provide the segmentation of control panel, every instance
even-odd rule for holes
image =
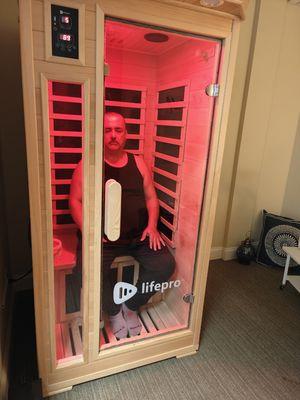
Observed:
[[[54,56],[71,58],[78,59],[78,46],[79,42],[78,33],[78,9],[61,6],[51,4],[51,21],[52,43],[52,55]]]

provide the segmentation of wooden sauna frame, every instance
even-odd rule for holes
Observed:
[[[247,0],[226,0],[222,7],[216,10],[201,7],[193,0],[178,1],[174,0],[19,0],[23,89],[30,202],[35,305],[36,333],[39,373],[42,380],[44,397],[71,389],[73,385],[171,357],[180,357],[192,354],[198,349],[207,275],[221,168],[239,33],[239,18],[243,19]],[[220,80],[221,91],[216,103],[200,229],[199,233],[202,239],[197,246],[193,292],[195,300],[191,308],[189,328],[118,347],[111,348],[99,353],[99,324],[98,311],[100,307],[100,255],[101,213],[100,190],[95,191],[95,183],[103,179],[100,164],[102,157],[102,123],[103,117],[102,102],[104,65],[103,61],[104,43],[101,29],[105,15],[223,40],[222,65]],[[46,157],[49,144],[44,140],[48,122],[47,107],[47,79],[80,83],[84,85],[85,122],[84,169],[84,208],[85,212],[83,232],[85,239],[83,255],[84,268],[83,273],[83,356],[57,365],[55,355],[55,316],[51,213],[49,162]],[[85,34],[79,45],[81,51],[79,61],[53,58],[49,53],[49,42],[45,38],[50,29],[48,16],[50,3],[81,8],[82,12],[79,24]]]

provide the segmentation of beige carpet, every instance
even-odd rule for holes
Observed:
[[[180,359],[171,359],[73,387],[72,391],[53,396],[52,400],[188,400],[295,400],[300,399],[300,294],[288,284],[283,291],[279,290],[282,274],[282,269],[264,267],[260,265],[243,266],[234,261],[230,262],[213,261],[209,273],[200,351],[196,355]]]

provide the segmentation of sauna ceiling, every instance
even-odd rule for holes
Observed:
[[[121,50],[125,50],[140,53],[157,56],[161,55],[178,46],[191,41],[191,38],[185,37],[164,31],[160,31],[149,28],[126,24],[121,24],[117,22],[108,20],[106,23],[106,43],[108,47]],[[168,36],[168,40],[164,42],[150,42],[145,39],[145,35],[152,33],[156,33],[160,32]]]

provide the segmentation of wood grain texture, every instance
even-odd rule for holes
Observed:
[[[48,291],[49,316],[48,314],[50,331],[47,333],[50,341],[50,352],[52,355],[52,369],[55,369],[56,363],[56,353],[55,332],[56,328],[55,326],[56,322],[55,302],[54,273],[53,250],[53,228],[51,214],[52,216],[52,204],[51,181],[50,147],[49,117],[48,108],[48,79],[42,73],[40,77],[41,83],[42,117],[43,129],[40,133],[42,137],[44,153],[43,155],[44,167],[45,206],[46,214],[46,237],[43,235],[45,242],[44,253],[47,258],[46,265],[43,265],[47,272]]]
[[[206,7],[202,7],[199,0],[155,0],[169,4],[175,4],[182,7],[186,7],[194,10],[198,10],[202,12],[214,15],[221,15],[233,18],[237,17],[241,19],[245,19],[245,11],[247,7],[249,0],[225,0],[224,3],[217,7],[212,8]]]
[[[130,343],[125,346],[117,347],[105,350],[101,353],[98,361],[83,365],[74,365],[70,368],[57,371],[49,377],[48,393],[54,391],[61,389],[64,387],[73,385],[84,381],[97,378],[140,366],[148,363],[178,355],[195,350],[194,346],[190,344],[192,333],[190,330],[183,330],[180,332],[173,332],[160,337],[149,338],[146,342]]]
[[[182,2],[180,8],[171,4],[146,0],[127,0],[126,3],[121,3],[117,0],[98,0],[100,6],[105,14],[116,17],[142,22],[146,24],[156,25],[169,28],[201,35],[207,35],[222,38],[229,36],[231,31],[231,19],[223,15],[207,13],[199,13],[199,10],[182,8]]]
[[[198,348],[198,337],[201,323],[199,319],[203,305],[209,252],[211,241],[216,196],[220,171],[220,162],[225,132],[235,55],[234,46],[230,49],[229,40],[225,41],[225,61],[223,65],[222,81],[226,87],[219,100],[216,120],[204,210],[205,217],[201,226],[201,235],[206,239],[198,246],[198,254],[195,293],[198,297],[193,307],[191,318],[191,329],[184,329],[180,331],[106,350],[99,353],[99,335],[101,235],[102,132],[103,114],[103,102],[104,17],[105,13],[115,17],[124,18],[200,35],[208,35],[218,38],[231,38],[232,18],[224,14],[198,11],[160,2],[145,0],[129,0],[125,2],[114,0],[85,1],[81,0],[73,1],[78,5],[85,5],[86,10],[85,29],[86,39],[84,43],[88,62],[87,66],[61,64],[54,60],[46,62],[46,50],[41,36],[45,30],[44,23],[35,20],[39,15],[44,22],[44,2],[36,0],[29,1],[20,0],[21,40],[25,117],[32,226],[33,260],[38,351],[40,374],[43,380],[44,395],[67,389],[77,383],[122,371],[152,362],[193,352]],[[47,136],[43,134],[48,121],[45,96],[45,85],[41,84],[41,74],[47,79],[54,79],[71,82],[80,82],[84,84],[85,135],[84,144],[84,195],[83,310],[83,358],[75,359],[71,358],[65,363],[55,364],[55,332],[54,281],[51,258],[50,238],[52,233],[48,222],[51,215],[49,207],[49,190],[46,185],[49,180],[49,166],[45,149]],[[233,43],[238,39],[235,31]],[[75,332],[78,347],[78,331]],[[148,120],[154,122],[152,114]]]
[[[46,302],[46,289],[43,272],[43,258],[42,235],[42,221],[40,197],[41,187],[39,173],[38,143],[37,124],[35,112],[34,75],[33,52],[32,29],[32,10],[31,3],[25,0],[19,1],[20,15],[20,35],[23,89],[23,98],[25,121],[27,161],[29,188],[29,196],[31,220],[32,255],[34,283],[35,303],[36,337],[38,350],[38,363],[40,376],[46,377],[47,371],[49,371],[49,349],[45,349],[45,335],[49,328],[48,324],[44,320],[44,306]],[[39,328],[43,326],[43,331]]]
[[[90,181],[95,190],[93,198],[93,215],[90,216],[94,224],[94,236],[91,244],[93,247],[93,252],[90,259],[89,283],[90,291],[86,304],[89,308],[90,316],[88,321],[85,321],[88,333],[90,337],[90,347],[86,350],[88,363],[98,359],[99,349],[99,334],[100,330],[99,325],[101,305],[100,301],[101,277],[101,256],[102,248],[101,244],[102,236],[102,188],[103,174],[102,170],[103,150],[103,110],[104,88],[104,15],[102,10],[97,4],[95,21],[96,33],[96,69],[98,73],[96,75],[95,116],[96,116],[94,129],[92,131],[92,135],[95,144],[94,151],[94,166],[95,164],[94,174]]]
[[[90,80],[95,78],[95,61],[92,63],[94,68],[90,68],[79,66],[73,66],[70,72],[70,66],[45,62],[45,55],[42,48],[43,44],[41,37],[41,33],[37,31],[33,31],[33,41],[36,47],[34,64],[36,81],[36,94],[37,104],[36,109],[37,115],[36,115],[39,150],[39,168],[41,187],[45,189],[41,198],[41,210],[45,210],[42,219],[42,236],[44,252],[44,264],[48,297],[46,301],[46,310],[43,317],[48,319],[50,325],[50,329],[47,336],[50,344],[50,351],[51,366],[50,371],[56,369],[57,365],[55,354],[55,321],[54,288],[53,265],[52,242],[53,239],[52,230],[53,232],[50,215],[52,214],[50,170],[50,162],[48,101],[48,80],[56,80],[64,82],[74,82],[83,84],[84,100],[83,104],[84,114],[84,149],[83,158],[88,164],[90,148],[93,144],[89,142],[89,128],[94,126],[93,119],[90,118],[90,103],[95,93],[91,94],[90,87]],[[83,261],[84,265],[88,265],[88,251],[83,251]],[[85,210],[89,210],[89,197],[86,195],[83,207]],[[84,180],[85,189],[86,193],[89,186],[88,179],[89,174],[86,173]],[[88,335],[84,326],[83,333],[87,341],[86,348],[89,348]],[[89,249],[89,236],[86,236],[85,244]],[[87,211],[85,219],[87,225],[89,220]],[[72,360],[74,362],[83,362],[77,358]],[[87,41],[85,45],[89,46],[92,41]],[[86,282],[84,273],[83,285],[85,286]],[[40,10],[38,1],[34,3]],[[47,376],[46,374],[43,381],[47,382]],[[88,294],[88,289],[83,291]],[[95,55],[95,51],[92,44],[93,51]],[[46,341],[46,347],[49,346]]]

